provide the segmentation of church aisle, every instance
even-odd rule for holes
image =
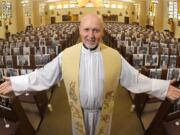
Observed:
[[[71,135],[72,131],[71,127],[70,110],[68,105],[67,98],[65,91],[65,88],[63,83],[61,83],[61,87],[57,89],[54,93],[52,100],[53,112],[47,112],[47,113],[38,133],[38,135]],[[127,92],[124,90],[118,90],[117,97],[116,97],[114,113],[113,118],[111,133],[111,135],[143,135],[143,131],[139,121],[135,112],[132,113],[129,111],[131,106],[131,102]]]

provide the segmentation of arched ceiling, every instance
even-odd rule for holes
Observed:
[[[93,3],[94,7],[103,7],[104,2],[115,3],[115,4],[118,3],[116,4],[123,3],[137,3],[141,1],[146,1],[144,0],[41,0],[39,1],[44,1],[52,3],[54,2],[59,3],[75,3],[79,6],[77,7],[85,7],[88,2],[89,2]]]
[[[94,5],[95,6],[100,7],[98,6],[103,6],[103,4],[102,0],[91,0],[91,1]],[[82,7],[86,5],[89,1],[90,0],[77,0],[79,6]]]

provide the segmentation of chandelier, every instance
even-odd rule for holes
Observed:
[[[90,1],[92,0],[89,0],[85,6],[88,7],[94,7],[94,4]]]
[[[21,0],[21,4],[24,6],[25,6],[30,2],[27,0]]]

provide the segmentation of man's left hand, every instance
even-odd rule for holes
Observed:
[[[170,83],[166,97],[169,99],[174,101],[175,100],[180,99],[180,89],[177,88],[172,85],[175,81],[176,80],[172,80]]]

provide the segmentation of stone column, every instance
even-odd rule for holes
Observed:
[[[154,27],[156,31],[162,31],[163,29],[163,20],[166,13],[164,12],[164,8],[167,8],[163,6],[163,2],[167,1],[165,0],[158,0],[158,4],[155,5],[155,18],[153,19],[155,19],[154,23]]]
[[[32,5],[33,13],[32,11],[33,15],[33,21],[34,27],[39,27],[40,25],[40,19],[39,6],[39,0],[32,0]]]
[[[147,18],[148,10],[146,0],[140,0],[139,5],[140,3],[140,10],[139,23],[141,26],[146,26],[147,22]]]
[[[24,13],[23,15],[24,11],[23,13],[23,7],[20,0],[15,0],[16,15],[16,22],[17,32],[24,31],[25,30],[24,21]]]
[[[49,4],[46,4],[45,7],[45,25],[50,24],[50,15]]]

